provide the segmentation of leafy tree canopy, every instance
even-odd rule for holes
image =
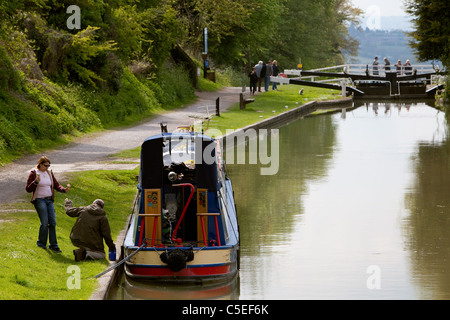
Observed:
[[[199,59],[203,50],[203,30],[208,27],[208,52],[210,61],[217,65],[234,66],[251,65],[260,60],[277,59],[281,68],[294,68],[301,56],[306,68],[310,68],[343,62],[345,55],[354,54],[358,44],[348,35],[347,23],[355,20],[361,12],[351,6],[349,0],[243,0],[239,1],[225,0],[2,0],[0,4],[0,12],[3,18],[0,22],[0,45],[5,47],[10,55],[22,51],[27,52],[32,48],[37,65],[42,69],[43,74],[58,82],[79,82],[96,86],[111,80],[111,70],[130,65],[148,66],[143,69],[155,74],[167,60],[174,45],[178,45]],[[68,29],[67,21],[71,14],[66,11],[71,4],[80,7],[80,29]],[[13,58],[13,62],[20,66],[20,62]],[[22,37],[26,40],[17,43]]]
[[[409,34],[411,39],[410,44],[415,50],[418,56],[422,60],[440,60],[448,67],[450,63],[450,3],[448,0],[406,0],[407,12],[413,16],[413,22],[417,28]]]

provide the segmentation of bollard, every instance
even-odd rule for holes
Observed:
[[[216,116],[220,117],[220,98],[219,96],[216,100]]]

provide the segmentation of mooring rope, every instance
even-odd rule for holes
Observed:
[[[105,274],[121,265],[126,261],[128,260],[143,248],[145,247],[147,243],[145,239],[144,239],[142,244],[138,249],[128,256],[122,260],[106,270],[99,274],[93,277],[96,278],[97,278]]]
[[[97,278],[103,275],[116,268],[122,264],[129,259],[139,251],[145,246],[147,242],[146,242],[144,238],[142,245],[134,252],[130,255],[125,258],[119,262],[103,272],[93,277],[96,278]],[[131,214],[133,214],[134,210],[135,210],[138,198],[140,194],[141,191],[138,187],[138,191],[135,197],[132,210],[131,209]]]

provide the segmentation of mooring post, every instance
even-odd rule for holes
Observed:
[[[219,96],[216,100],[216,116],[220,117],[220,98]]]
[[[244,93],[242,93],[244,92],[240,93],[240,110],[245,109]]]

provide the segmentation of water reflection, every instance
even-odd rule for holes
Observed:
[[[414,282],[419,291],[421,298],[444,299],[450,299],[450,235],[448,231],[450,226],[450,140],[446,139],[445,141],[421,142],[414,162],[414,168],[415,178],[410,191],[405,196],[405,201],[409,214],[404,226],[405,239],[411,254],[412,271]]]
[[[441,278],[450,270],[446,264],[430,262],[417,269],[416,262],[429,256],[440,256],[439,261],[449,260],[439,252],[450,250],[445,237],[434,232],[426,218],[423,224],[414,227],[411,200],[417,208],[419,204],[415,196],[418,182],[414,183],[418,163],[422,166],[423,145],[443,145],[446,140],[447,127],[444,114],[423,104],[394,104],[390,103],[367,104],[346,113],[302,119],[280,129],[280,172],[275,176],[259,176],[258,169],[250,166],[228,166],[235,186],[235,194],[240,222],[242,251],[240,281],[240,299],[416,299],[430,296],[430,290],[423,294],[424,281],[433,293],[439,290],[431,283],[445,280],[431,274],[439,267]],[[371,266],[380,269],[380,289],[370,289]],[[435,185],[443,191],[435,192],[429,189],[428,194],[441,198],[448,194],[448,182],[441,178],[446,187]],[[448,164],[434,162],[429,165],[442,175],[449,170]],[[427,255],[415,254],[420,244],[439,249],[429,250]],[[428,229],[427,240],[418,240],[415,229]],[[440,208],[433,213],[448,211],[447,200],[440,200]],[[448,149],[439,148],[442,159],[449,160]],[[405,202],[405,192],[409,196]]]
[[[125,276],[123,276],[120,286],[115,293],[115,299],[124,300],[209,300],[235,300],[239,299],[239,277],[235,277],[232,281],[222,283],[182,285],[168,284],[140,281],[135,281]]]
[[[280,165],[278,173],[274,176],[263,176],[259,174],[259,167],[255,165],[228,165],[229,172],[233,182],[240,225],[241,249],[241,289],[257,293],[256,296],[247,296],[243,298],[273,298],[267,296],[268,293],[279,294],[278,290],[273,291],[266,287],[272,285],[283,287],[284,278],[281,276],[289,265],[290,261],[286,260],[290,254],[289,238],[295,231],[296,222],[303,213],[303,197],[309,192],[306,181],[317,181],[324,177],[333,153],[333,147],[335,143],[335,128],[331,117],[317,117],[312,121],[305,119],[281,128],[279,134]]]

